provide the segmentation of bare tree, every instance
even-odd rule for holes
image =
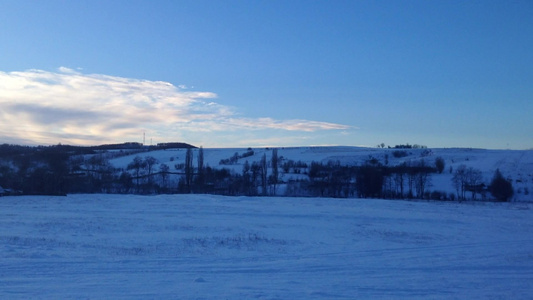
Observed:
[[[185,185],[187,189],[187,192],[190,193],[191,191],[192,182],[194,173],[193,160],[193,156],[192,149],[188,148],[186,152],[185,163],[185,167],[184,165],[185,171]]]
[[[268,170],[267,172],[268,165],[267,167],[266,153],[265,153],[262,158],[260,164],[261,186],[262,184],[262,194],[265,195],[267,194],[267,179]]]
[[[258,177],[262,177],[261,174],[262,173],[260,164],[256,162],[253,162],[250,169],[251,171],[251,183],[253,194],[253,195],[257,195]]]
[[[249,164],[248,160],[246,160],[243,166],[242,174],[243,184],[243,191],[245,195],[251,196],[256,194],[255,189],[254,180],[255,182],[253,169]]]
[[[419,199],[424,197],[426,187],[431,183],[430,170],[431,168],[427,166],[424,160],[422,160],[414,167],[415,171],[415,187],[417,191],[417,195]]]
[[[145,165],[147,169],[148,173],[148,175],[151,175],[152,173],[152,169],[154,165],[158,163],[158,160],[155,158],[151,156],[147,156],[149,157],[145,157]]]
[[[170,168],[169,166],[165,164],[161,164],[160,167],[160,174],[162,181],[162,185],[163,189],[166,189],[167,185],[167,181]]]
[[[469,167],[468,168],[463,164],[456,169],[452,178],[452,182],[456,189],[458,194],[458,198],[463,200],[466,199],[466,192],[469,191],[472,193],[472,199],[475,200],[477,192],[478,191],[483,179],[482,174],[480,170]]]
[[[469,168],[468,168],[465,175],[466,175],[466,184],[465,186],[467,190],[471,191],[472,195],[472,199],[475,200],[476,198],[476,194],[479,189],[480,184],[481,185],[483,178],[481,171],[477,169],[471,167]]]
[[[437,171],[440,175],[443,171],[445,167],[445,162],[443,158],[441,157],[437,157],[435,160],[435,166],[437,170]]]
[[[417,175],[414,169],[414,168],[410,162],[409,162],[405,165],[406,167],[407,172],[408,192],[408,196],[409,198],[413,198],[414,196],[413,189],[415,185],[416,179],[416,175]]]
[[[401,199],[402,198],[404,197],[404,184],[407,171],[407,168],[405,163],[403,163],[394,169],[396,169],[396,171],[394,174],[394,180],[396,187],[396,192],[399,193]]]
[[[457,191],[458,197],[460,200],[464,200],[465,198],[467,171],[467,167],[463,164],[456,169],[452,178],[452,180],[453,184]]]
[[[141,169],[142,171],[145,167],[145,162],[140,156],[136,156],[133,161],[129,164],[128,163],[127,169],[130,170],[134,170],[137,184],[137,192],[139,192],[140,188],[139,189],[140,183],[140,179]]]
[[[197,157],[197,162],[198,166],[197,173],[197,185],[200,189],[200,192],[203,192],[204,188],[205,179],[204,168],[204,153],[203,148],[204,147],[200,146]]]
[[[276,193],[276,188],[278,181],[279,177],[278,164],[278,151],[277,149],[273,149],[272,154],[271,164],[272,170],[271,178],[271,182],[273,186],[273,189],[272,194],[275,195]]]

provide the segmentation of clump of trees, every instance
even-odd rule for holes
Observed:
[[[71,171],[69,163],[69,156],[74,150],[60,145],[48,147],[31,147],[3,144],[0,148],[0,158],[7,163],[2,163],[0,167],[0,186],[6,187],[13,190],[23,192],[27,194],[63,195],[68,192],[68,182],[70,178]]]
[[[471,192],[471,196],[472,200],[475,200],[477,194],[482,194],[483,198],[485,198],[485,184],[482,182],[483,180],[482,174],[480,170],[469,167],[468,168],[464,165],[460,165],[455,171],[452,178],[452,181],[457,192],[457,196],[459,200],[466,200],[466,192]]]
[[[254,155],[254,151],[250,148],[249,147],[246,153],[240,154],[237,152],[235,152],[233,156],[229,158],[220,160],[219,165],[233,165],[237,163],[239,159],[246,158]]]
[[[511,181],[505,178],[498,169],[496,171],[489,185],[488,186],[484,183],[482,174],[480,170],[464,166],[466,165],[460,165],[453,173],[452,181],[457,191],[457,198],[460,200],[466,200],[467,191],[469,192],[472,200],[476,200],[477,195],[481,195],[484,201],[486,198],[486,193],[490,192],[495,199],[499,201],[509,201],[514,193]]]
[[[395,149],[426,149],[427,147],[428,146],[416,144],[412,145],[411,146],[408,142],[407,144],[403,144],[397,145],[394,146]]]

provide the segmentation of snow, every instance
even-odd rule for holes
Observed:
[[[46,298],[51,299],[81,298],[96,299],[366,299],[463,299],[480,298],[531,299],[533,295],[533,223],[531,203],[427,202],[362,199],[227,197],[208,195],[168,195],[148,196],[126,195],[71,195],[64,197],[36,196],[0,197],[0,299]]]
[[[331,147],[292,147],[278,148],[278,156],[286,160],[302,161],[308,164],[314,161],[324,163],[331,161],[338,161],[344,165],[360,165],[372,157],[378,159],[381,163],[392,166],[407,162],[411,162],[423,160],[429,165],[434,165],[436,157],[442,157],[445,162],[445,168],[443,174],[432,174],[430,191],[443,191],[449,194],[456,193],[451,180],[453,175],[450,171],[450,166],[453,172],[461,165],[478,169],[482,172],[484,183],[488,185],[493,176],[496,169],[500,169],[505,177],[511,179],[516,192],[512,201],[533,201],[533,150],[495,150],[460,148],[421,149],[389,149],[333,146]],[[232,165],[219,165],[220,159],[228,159],[236,153],[241,155],[249,150],[243,148],[205,148],[204,153],[204,160],[206,165],[217,168],[227,168],[241,174],[245,162],[259,162],[264,154],[270,161],[272,154],[272,148],[253,148],[254,156],[239,159],[237,163]],[[126,168],[135,156],[153,156],[161,163],[167,164],[171,170],[175,170],[174,166],[185,161],[185,149],[168,149],[141,153],[122,157],[110,161],[115,167]],[[303,174],[285,174],[281,172],[281,180],[297,179],[302,178]],[[394,158],[393,151],[407,151],[408,156],[400,158]],[[196,162],[198,149],[194,149],[193,154],[194,165]],[[156,165],[154,169],[158,170],[160,166]]]

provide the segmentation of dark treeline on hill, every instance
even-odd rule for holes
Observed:
[[[101,173],[98,177],[102,180],[112,180],[113,169],[106,160],[132,154],[161,149],[173,148],[177,146],[183,148],[195,148],[194,146],[184,143],[166,143],[155,146],[144,146],[140,143],[130,142],[129,143],[88,146],[55,145],[51,146],[28,146],[5,144],[0,145],[0,187],[5,191],[15,194],[29,194],[62,195],[67,193],[86,192],[102,192],[99,183],[92,188],[90,183],[96,183],[89,172]],[[94,166],[94,164],[101,164],[107,166],[98,170],[85,170],[83,166]],[[101,153],[105,153],[105,159],[101,158]]]
[[[498,171],[489,187],[480,182],[479,171],[471,168],[458,168],[453,175],[453,182],[458,194],[430,190],[432,173],[443,173],[444,161],[439,156],[433,162],[419,161],[409,161],[390,167],[387,160],[383,163],[372,157],[358,165],[346,166],[337,161],[307,163],[279,158],[276,149],[272,149],[272,156],[267,158],[265,153],[260,160],[249,163],[246,159],[255,154],[250,147],[245,153],[221,160],[216,168],[204,164],[203,149],[198,149],[197,156],[193,157],[193,146],[183,143],[168,143],[155,146],[144,146],[139,143],[124,143],[126,144],[83,147],[63,145],[33,147],[14,145],[0,145],[0,189],[12,194],[49,195],[64,195],[68,193],[123,193],[146,194],[173,193],[205,193],[227,195],[263,196],[273,195],[317,197],[409,199],[465,200],[468,191],[475,200],[477,194],[486,199],[485,193],[490,191],[496,200],[507,201],[512,195],[512,186]],[[178,147],[186,151],[185,162],[170,166],[160,162],[146,152],[153,150],[175,148]],[[110,163],[110,159],[138,154],[125,168],[117,168]],[[239,173],[224,166],[236,164],[238,160],[245,161]],[[401,157],[405,154],[403,150],[394,150],[392,155]],[[294,179],[283,181],[283,175],[292,174]]]
[[[93,146],[81,146],[63,145],[61,144],[49,146],[28,146],[5,144],[0,144],[0,158],[8,158],[14,156],[27,154],[37,152],[65,152],[71,155],[76,154],[94,154],[98,151],[117,150],[117,151],[124,150],[131,150],[148,151],[164,149],[179,148],[183,149],[192,148],[196,148],[195,146],[185,143],[178,142],[164,143],[159,143],[155,145],[146,146],[141,143],[133,142],[125,142],[127,143],[113,144],[108,144]]]

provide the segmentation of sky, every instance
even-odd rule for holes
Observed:
[[[341,145],[360,146],[419,144],[431,147],[465,147],[499,149],[533,149],[533,1],[525,1],[362,1],[273,0],[269,1],[198,0],[190,1],[97,1],[48,1],[0,0],[0,143],[52,145],[57,144],[90,145],[129,142],[157,143],[178,141],[206,147],[237,147]]]

